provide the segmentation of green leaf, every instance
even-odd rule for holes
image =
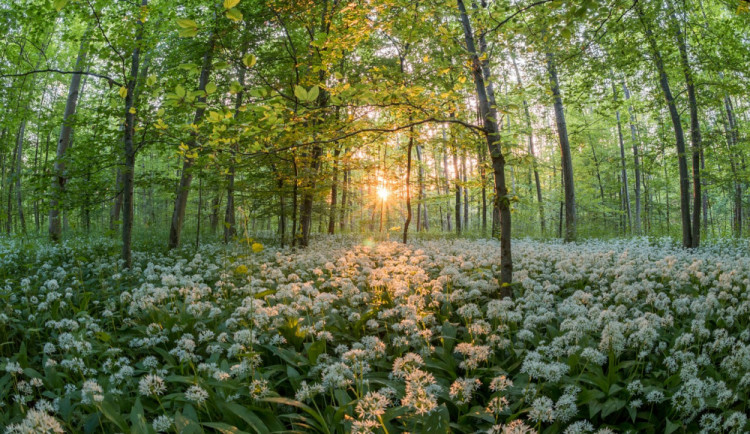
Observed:
[[[294,93],[298,100],[306,101],[307,99],[307,92],[304,88],[304,87],[297,85],[296,87],[295,85]]]
[[[234,8],[232,9],[227,10],[225,14],[227,18],[236,22],[241,21],[243,18],[243,14],[237,9]]]
[[[244,56],[242,60],[244,65],[249,68],[251,68],[256,64],[257,60],[256,56],[255,56],[251,54],[248,54]]]
[[[317,86],[313,86],[307,93],[307,100],[309,101],[313,101],[317,99],[319,95],[319,87]]]
[[[175,427],[178,433],[183,434],[199,434],[204,432],[200,425],[194,420],[188,418],[182,415],[179,411],[175,416]]]
[[[175,88],[175,94],[180,98],[184,98],[186,94],[186,91],[184,87],[180,85],[177,85]]]
[[[55,9],[59,12],[60,11],[65,7],[69,0],[53,0],[53,5]]]
[[[235,80],[230,83],[230,92],[234,94],[236,94],[242,91],[243,90],[243,86],[237,81]]]
[[[238,5],[240,2],[240,0],[224,0],[223,5],[224,8],[227,9],[231,9]]]
[[[247,434],[247,432],[241,430],[235,426],[230,425],[225,423],[215,422],[203,422],[202,425],[207,427],[212,428],[223,434]]]
[[[308,359],[311,365],[315,365],[319,356],[325,352],[326,342],[325,340],[318,340],[309,345],[308,350]]]
[[[130,419],[134,433],[147,433],[151,431],[148,423],[145,418],[144,411],[140,398],[136,398],[136,400],[130,414]]]
[[[217,87],[213,82],[209,82],[205,87],[205,90],[207,94],[211,94],[217,91]]]
[[[268,434],[270,431],[258,416],[254,412],[243,406],[234,402],[229,402],[221,405],[230,412],[242,419],[251,428],[258,434]]]
[[[450,416],[447,407],[443,404],[435,410],[433,410],[425,420],[425,426],[423,427],[421,432],[426,433],[443,433],[450,432],[449,426],[450,424]]]
[[[672,422],[667,418],[666,419],[666,423],[665,434],[670,434],[675,431],[679,429],[681,426],[680,424]]]
[[[280,397],[269,397],[260,399],[260,401],[273,403],[286,405],[296,407],[302,410],[311,416],[322,426],[326,426],[325,421],[319,413],[310,407],[301,402],[294,400],[286,398]]]
[[[119,409],[112,401],[112,397],[105,397],[105,399],[98,405],[99,409],[104,416],[113,423],[121,430],[124,432],[129,432],[127,423],[122,415],[120,414]]]
[[[602,407],[601,416],[602,418],[606,418],[607,416],[624,408],[627,403],[623,400],[617,399],[608,399]]]

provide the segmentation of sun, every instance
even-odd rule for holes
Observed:
[[[380,199],[384,201],[387,200],[388,197],[390,193],[386,187],[382,186],[381,186],[377,188],[377,194]]]

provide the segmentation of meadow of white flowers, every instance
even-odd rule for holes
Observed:
[[[644,240],[593,242],[571,245],[552,242],[515,241],[515,300],[498,298],[499,245],[493,241],[419,241],[405,246],[394,242],[372,243],[337,238],[319,240],[303,251],[205,245],[198,252],[136,253],[134,270],[124,272],[116,259],[116,246],[106,239],[72,242],[59,247],[7,241],[0,245],[0,421],[7,433],[48,432],[179,432],[264,433],[282,431],[335,433],[352,432],[561,432],[565,433],[650,432],[747,432],[750,389],[750,259],[746,247],[716,245],[693,251]]]

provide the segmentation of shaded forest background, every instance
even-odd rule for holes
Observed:
[[[0,171],[0,226],[4,234],[58,240],[79,234],[102,233],[123,238],[122,258],[129,264],[132,238],[167,246],[252,235],[305,246],[313,233],[390,233],[405,240],[413,232],[500,237],[509,250],[511,237],[576,238],[646,235],[676,237],[688,248],[704,239],[747,236],[750,231],[748,152],[749,111],[750,17],[748,2],[716,0],[624,1],[356,1],[194,0],[182,1],[27,0],[0,5]],[[510,281],[510,261],[504,271],[503,281]]]

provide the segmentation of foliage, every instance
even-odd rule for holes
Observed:
[[[525,426],[547,432],[587,432],[606,427],[616,431],[663,432],[685,431],[742,432],[749,428],[745,411],[748,390],[747,257],[739,253],[747,246],[716,245],[687,253],[668,242],[622,241],[568,245],[525,241],[515,245],[519,269],[515,300],[496,298],[494,274],[499,264],[496,241],[427,241],[406,245],[389,242],[370,245],[350,239],[325,239],[304,251],[271,248],[252,253],[245,244],[226,246],[206,244],[195,255],[183,250],[162,254],[136,252],[133,271],[120,271],[111,241],[101,240],[57,246],[4,244],[1,268],[5,283],[0,327],[7,341],[2,347],[2,424],[20,423],[32,407],[53,417],[66,431],[265,432],[288,430],[315,432],[477,432],[497,432]]]

